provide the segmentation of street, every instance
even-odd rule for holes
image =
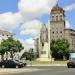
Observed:
[[[3,75],[75,75],[75,68],[71,68],[63,67],[52,67],[48,66],[50,67],[27,67],[29,68],[33,69],[31,68],[37,68],[37,70],[29,72],[24,72],[18,73],[6,74]]]

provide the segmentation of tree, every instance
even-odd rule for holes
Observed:
[[[57,40],[52,40],[51,42],[51,46],[52,56],[57,59],[62,59],[63,57],[64,61],[69,53],[69,44],[67,40],[65,39],[60,39],[62,40],[59,39]]]
[[[5,60],[4,59],[5,49],[5,46],[4,48],[2,44],[0,44],[0,49],[1,61]]]
[[[1,42],[1,46],[0,50],[5,53],[6,51],[6,54],[8,54],[9,51],[11,53],[11,57],[13,60],[13,55],[15,52],[19,52],[24,48],[20,42],[21,41],[15,40],[11,37],[8,37],[8,39],[4,40]],[[7,56],[7,55],[6,55],[6,56]]]
[[[26,60],[30,60],[30,61],[34,60],[35,55],[34,54],[32,47],[28,52],[26,52],[22,55],[21,59],[24,58],[26,58]]]
[[[9,51],[8,40],[3,40],[1,43],[1,51],[4,51],[4,55],[6,52],[6,60],[8,60],[8,53]]]

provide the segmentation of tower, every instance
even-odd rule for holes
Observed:
[[[65,12],[62,8],[58,6],[58,5],[57,3],[55,7],[53,7],[52,11],[51,9],[50,20],[50,40],[55,40],[64,38],[65,34],[65,16],[64,12]]]

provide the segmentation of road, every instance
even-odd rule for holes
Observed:
[[[31,68],[37,68],[37,70],[36,71],[28,72],[17,73],[9,74],[6,75],[75,75],[75,68],[71,68],[63,67],[27,67],[29,68],[33,69]]]

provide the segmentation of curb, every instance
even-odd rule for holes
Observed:
[[[30,64],[26,66],[67,66],[67,64],[43,64],[31,65]]]

